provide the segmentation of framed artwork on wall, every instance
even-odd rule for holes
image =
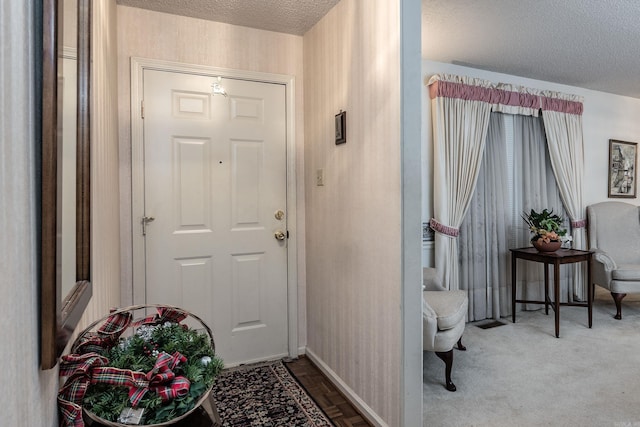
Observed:
[[[608,193],[608,197],[613,198],[636,198],[636,175],[637,153],[637,143],[615,140],[610,138],[609,143]]]
[[[335,117],[335,145],[346,143],[346,111],[340,111]]]

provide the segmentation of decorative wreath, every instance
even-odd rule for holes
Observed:
[[[110,426],[122,426],[133,425],[156,426],[172,424],[184,418],[203,403],[211,390],[215,378],[223,368],[223,362],[215,353],[213,335],[209,327],[198,317],[180,308],[163,305],[137,305],[117,310],[90,325],[78,337],[72,346],[71,353],[62,357],[60,365],[60,376],[67,378],[58,395],[58,402],[63,426],[84,427],[83,412],[94,421]],[[159,313],[133,321],[133,311],[155,307]],[[194,329],[182,323],[188,317],[195,319],[205,331]],[[96,332],[91,332],[99,323],[103,323]]]

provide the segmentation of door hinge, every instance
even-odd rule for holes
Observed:
[[[141,118],[144,119],[144,102],[142,99],[141,104]]]

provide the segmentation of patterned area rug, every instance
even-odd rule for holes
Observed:
[[[309,396],[287,369],[281,361],[276,361],[242,366],[223,371],[216,380],[212,392],[223,427],[251,427],[255,426],[280,427],[330,427],[334,425]]]

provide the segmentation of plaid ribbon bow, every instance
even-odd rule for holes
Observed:
[[[91,381],[91,371],[97,367],[104,366],[108,363],[108,359],[96,353],[81,354],[83,355],[75,354],[63,356],[60,363],[60,377],[69,376],[64,385],[60,390],[58,396],[58,405],[61,412],[62,424],[66,426],[79,427],[84,427],[84,423],[81,404]]]
[[[128,312],[124,312],[111,315],[97,331],[96,333],[88,333],[80,339],[75,351],[79,354],[94,352],[98,352],[107,348],[113,347],[117,342],[120,336],[128,327],[132,320],[132,314]]]
[[[157,309],[158,313],[157,314],[151,315],[144,318],[135,322],[133,326],[138,326],[144,324],[161,324],[166,322],[179,323],[187,317],[186,313],[182,311],[167,307],[160,307]]]
[[[147,373],[123,369],[108,367],[108,359],[95,353],[89,353],[82,355],[75,354],[63,356],[60,367],[60,376],[69,376],[64,386],[59,390],[58,402],[62,417],[63,425],[73,427],[84,427],[81,404],[90,384],[103,383],[118,386],[125,386],[130,388],[129,397],[132,407],[136,407],[148,391],[154,391],[160,396],[163,402],[185,396],[189,392],[190,382],[186,377],[178,376],[172,371],[179,363],[183,363],[188,359],[177,351],[172,355],[163,352],[158,357],[153,369]]]
[[[80,340],[74,354],[66,355],[61,358],[59,376],[68,377],[58,394],[58,404],[62,417],[63,426],[84,427],[81,403],[91,382],[91,376],[94,368],[108,365],[108,359],[100,355],[96,352],[112,346],[116,343],[120,336],[129,325],[133,316],[129,313],[118,313],[110,316],[96,333],[88,334]]]
[[[172,355],[163,352],[158,357],[152,370],[145,374],[141,372],[109,367],[97,367],[92,370],[91,384],[103,383],[116,386],[125,386],[130,388],[129,397],[132,407],[136,407],[148,391],[154,391],[160,396],[163,402],[176,398],[184,396],[189,392],[190,386],[190,382],[186,377],[178,376],[172,371],[179,363],[183,363],[188,359],[177,351]]]
[[[177,352],[172,355],[165,353],[160,354],[153,369],[147,374],[140,372],[107,367],[109,360],[97,353],[116,344],[121,334],[128,328],[132,321],[132,314],[128,312],[112,314],[96,332],[87,334],[79,340],[79,344],[75,348],[75,353],[63,356],[60,362],[59,377],[68,377],[58,394],[58,404],[61,414],[61,424],[68,427],[85,427],[81,405],[90,384],[103,383],[130,387],[129,398],[134,408],[149,390],[157,392],[164,401],[184,396],[190,391],[190,381],[183,376],[176,377],[172,371],[178,364],[186,362],[186,357]],[[136,322],[135,325],[163,323],[167,321],[178,323],[188,316],[182,311],[164,307],[160,307],[157,314]]]

